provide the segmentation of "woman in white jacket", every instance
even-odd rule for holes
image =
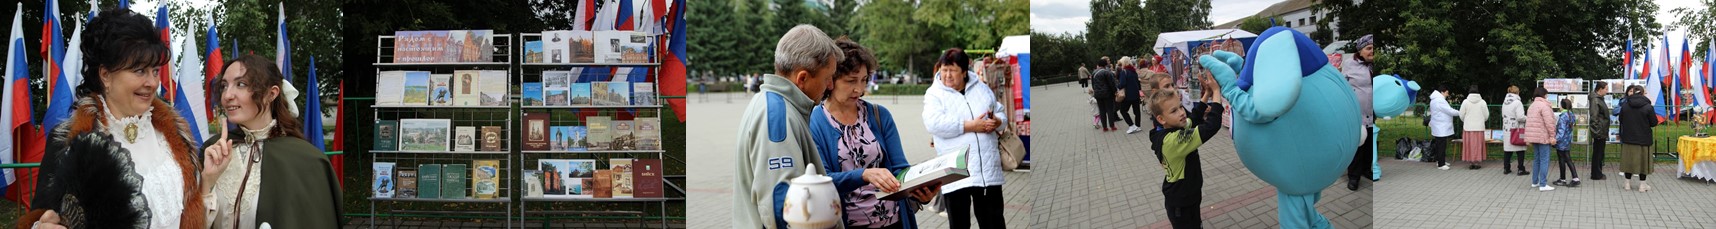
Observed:
[[[1002,106],[995,99],[992,91],[968,70],[970,60],[960,48],[953,48],[945,51],[937,62],[936,80],[925,93],[923,119],[927,129],[934,137],[933,144],[940,155],[951,153],[966,152],[970,177],[947,184],[942,187],[951,228],[969,228],[973,210],[981,228],[1004,228],[1002,188],[1004,181],[999,149],[998,136],[995,131],[1007,120]]]
[[[1454,133],[1454,128],[1452,124],[1454,117],[1460,115],[1460,112],[1450,106],[1447,98],[1449,92],[1447,85],[1443,84],[1438,87],[1436,91],[1430,95],[1430,105],[1429,109],[1430,117],[1429,125],[1431,129],[1431,133],[1434,138],[1432,144],[1432,151],[1436,157],[1438,164],[1438,169],[1445,170],[1449,169],[1446,157],[1447,155],[1447,146],[1448,142]]]
[[[1470,85],[1468,89],[1469,93],[1462,103],[1460,109],[1462,124],[1462,139],[1463,143],[1462,152],[1462,161],[1471,163],[1469,168],[1474,170],[1482,167],[1480,165],[1485,158],[1487,151],[1487,143],[1485,140],[1485,123],[1489,115],[1487,108],[1487,102],[1482,98],[1476,85]]]
[[[1517,174],[1523,176],[1531,174],[1526,170],[1524,161],[1525,155],[1526,145],[1516,145],[1512,144],[1511,140],[1514,136],[1512,130],[1525,128],[1526,116],[1523,103],[1518,95],[1520,89],[1516,86],[1511,86],[1507,88],[1508,93],[1504,99],[1501,112],[1503,117],[1502,124],[1506,136],[1502,139],[1504,152],[1504,174],[1513,174],[1514,167],[1520,172]],[[1515,162],[1519,163],[1516,167],[1510,164]],[[1513,157],[1517,155],[1518,157],[1517,162]]]

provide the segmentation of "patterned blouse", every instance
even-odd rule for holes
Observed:
[[[864,106],[859,106],[857,122],[850,125],[843,124],[834,118],[833,114],[827,115],[830,124],[843,133],[837,144],[840,165],[844,171],[856,171],[871,168],[885,168],[882,148],[882,144],[871,130],[866,111]],[[882,191],[874,185],[865,185],[848,193],[842,203],[846,216],[846,225],[858,228],[880,228],[898,223],[899,219],[897,202],[880,200],[878,194]]]

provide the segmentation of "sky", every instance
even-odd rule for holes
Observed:
[[[1084,24],[1090,20],[1089,0],[1032,0],[1030,18],[1033,31],[1054,34],[1066,33],[1077,34],[1083,33],[1085,28]],[[1212,9],[1209,19],[1212,25],[1239,19],[1252,15],[1282,0],[1211,0]],[[1696,7],[1700,5],[1699,1],[1689,0],[1656,0],[1660,10],[1656,13],[1656,20],[1666,26],[1679,19],[1669,12],[1675,8],[1690,7]],[[1678,38],[1684,36],[1685,28],[1677,28],[1666,33],[1672,38]],[[1673,41],[1676,47],[1679,41]]]

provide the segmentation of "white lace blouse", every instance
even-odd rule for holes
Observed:
[[[181,217],[183,212],[186,193],[183,187],[184,178],[181,170],[163,136],[152,126],[151,117],[152,107],[138,116],[118,117],[107,108],[106,101],[103,97],[102,102],[106,123],[101,129],[114,137],[119,144],[130,152],[130,158],[136,172],[143,178],[141,187],[151,214],[149,228],[179,228]],[[127,137],[125,129],[132,125],[136,126],[134,140]]]
[[[276,122],[271,121],[268,126],[260,130],[253,130],[241,127],[246,135],[234,140],[233,151],[229,157],[226,169],[217,180],[212,192],[204,194],[205,204],[208,210],[207,219],[213,228],[228,228],[234,224],[235,220],[239,223],[238,228],[245,229],[255,228],[258,199],[261,181],[261,172],[260,155],[256,155],[256,150],[262,148],[262,142],[267,140],[268,132],[275,128]],[[235,197],[242,196],[242,200],[238,205],[238,209],[234,208]],[[241,196],[239,190],[242,185],[244,190]]]

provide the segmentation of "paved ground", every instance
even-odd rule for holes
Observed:
[[[1558,187],[1554,191],[1540,192],[1530,186],[1530,176],[1502,175],[1500,159],[1491,158],[1478,170],[1467,170],[1464,163],[1459,163],[1449,171],[1437,170],[1432,163],[1386,159],[1380,161],[1386,177],[1374,193],[1380,197],[1375,202],[1377,224],[1383,228],[1478,228],[1482,227],[1533,228],[1716,228],[1716,184],[1692,179],[1676,179],[1673,163],[1658,163],[1650,177],[1651,191],[1647,193],[1623,190],[1621,177],[1615,173],[1618,168],[1605,168],[1609,179],[1600,181],[1586,180],[1577,188]],[[1577,170],[1588,179],[1589,165],[1581,163]],[[1556,180],[1559,169],[1551,167],[1548,179]]]
[[[750,97],[743,93],[715,93],[707,94],[691,93],[689,110],[695,111],[695,115],[688,115],[688,156],[688,195],[687,224],[689,228],[730,228],[732,206],[731,187],[734,170],[736,125]],[[894,115],[907,157],[911,161],[921,161],[931,159],[935,154],[928,145],[931,138],[921,122],[922,96],[865,96],[866,100],[886,106]],[[1006,203],[1004,211],[1009,228],[1026,228],[1029,224],[1027,216],[1032,214],[1031,173],[1008,172],[1003,192]],[[945,217],[937,216],[929,211],[920,211],[917,215],[919,226],[925,228],[947,228]]]
[[[1031,228],[1168,228],[1159,181],[1164,173],[1149,149],[1148,136],[1142,133],[1128,135],[1123,132],[1100,132],[1092,128],[1091,105],[1086,103],[1087,95],[1075,84],[1051,85],[1033,88],[1034,102],[1034,147],[1038,153],[1033,156],[1036,183]],[[1275,189],[1251,174],[1243,165],[1234,151],[1226,130],[1200,148],[1206,180],[1202,209],[1205,228],[1278,228]],[[1346,191],[1344,180],[1333,184],[1322,192],[1323,198],[1317,205],[1317,210],[1330,219],[1336,228],[1369,228],[1372,224],[1372,192],[1368,183],[1358,191]]]

